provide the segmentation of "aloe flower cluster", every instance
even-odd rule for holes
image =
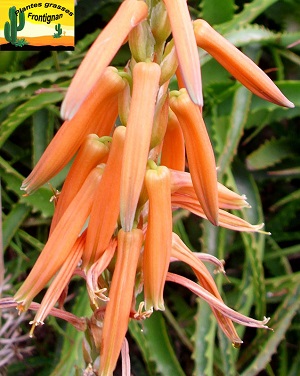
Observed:
[[[217,60],[238,80],[256,95],[287,108],[294,106],[252,61],[227,41],[203,20],[192,21],[185,0],[124,0],[117,12],[90,48],[69,86],[60,112],[64,122],[22,187],[26,194],[31,194],[55,175],[74,157],[73,163],[60,193],[55,196],[55,210],[48,240],[29,275],[14,297],[19,312],[30,308],[36,295],[51,281],[50,286],[37,310],[31,333],[36,325],[42,324],[48,315],[53,313],[76,324],[76,320],[64,311],[53,308],[57,301],[61,300],[72,276],[76,274],[85,279],[94,316],[88,320],[86,329],[97,353],[95,360],[86,348],[85,357],[99,375],[112,375],[119,356],[128,357],[125,338],[129,321],[147,319],[154,310],[164,310],[164,288],[166,281],[180,284],[208,302],[221,328],[234,345],[242,343],[232,322],[252,327],[266,328],[267,318],[260,321],[239,314],[225,305],[213,279],[203,261],[215,264],[223,272],[223,263],[212,256],[192,252],[172,230],[172,213],[181,207],[209,221],[214,225],[238,231],[260,232],[263,224],[253,225],[226,211],[230,209],[238,210],[248,206],[245,196],[233,192],[217,181],[217,169],[213,150],[202,115],[203,102],[198,47],[203,48]],[[182,261],[191,267],[199,283],[169,272],[169,264],[174,260]],[[129,44],[131,57],[124,69],[108,66],[124,42]],[[178,89],[170,91],[169,82],[177,77]],[[124,374],[130,374],[129,362],[125,361]],[[143,295],[142,303],[137,306],[136,296]],[[82,319],[78,319],[77,326],[82,330]]]

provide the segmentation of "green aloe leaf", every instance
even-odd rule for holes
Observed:
[[[261,233],[241,233],[241,235],[246,252],[246,257],[244,269],[244,279],[252,285],[254,296],[254,302],[256,310],[256,315],[260,320],[265,315],[266,309],[266,295],[264,274],[263,263],[263,259],[265,251],[265,235]],[[257,184],[252,175],[250,175],[243,165],[237,161],[234,165],[234,170],[235,183],[238,187],[237,191],[241,192],[247,196],[247,201],[251,204],[251,208],[242,210],[242,217],[250,223],[264,223],[261,200]],[[244,314],[249,315],[249,312]],[[235,214],[239,215],[236,211]]]
[[[56,103],[62,100],[64,94],[57,92],[53,92],[49,93],[43,93],[35,96],[31,98],[26,102],[17,107],[6,119],[2,122],[0,130],[0,148],[8,138],[17,128],[20,125],[30,116],[32,115],[38,110],[51,104]]]
[[[297,190],[295,191],[281,199],[274,204],[270,207],[270,210],[274,211],[279,209],[282,206],[300,199],[300,190]]]
[[[286,158],[293,156],[294,150],[291,148],[290,141],[285,138],[277,139],[273,138],[273,139],[267,141],[263,144],[257,149],[255,151],[248,155],[246,160],[248,168],[251,170],[258,170],[268,168],[272,166]]]
[[[160,312],[154,312],[151,317],[143,321],[142,327],[135,321],[130,321],[129,328],[130,332],[141,350],[144,360],[146,363],[151,375],[155,375],[159,374],[163,375],[184,376],[185,374],[182,369],[171,344],[170,338],[169,338],[166,325],[162,315]]]
[[[77,330],[72,325],[68,323],[64,332],[65,333],[59,354],[59,360],[56,362],[54,370],[50,374],[50,376],[54,376],[67,375],[73,376],[77,374],[76,371],[80,370],[79,374],[83,374],[83,370],[85,369],[85,363],[83,357],[82,348],[82,344],[84,333]],[[88,317],[91,315],[91,311],[89,303],[89,298],[85,288],[80,288],[77,292],[76,300],[72,308],[72,313],[79,317]]]
[[[32,160],[34,167],[41,157],[46,148],[50,142],[53,136],[54,130],[54,118],[53,114],[45,108],[36,111],[32,116],[32,138],[33,150],[32,149],[33,156],[33,160]]]
[[[204,301],[197,299],[197,312],[195,317],[196,325],[194,334],[192,338],[194,345],[194,350],[192,356],[195,363],[194,373],[197,375],[214,376],[214,360],[215,340],[217,324],[216,318],[215,318],[209,305]],[[202,247],[202,251],[203,251],[217,257],[216,253],[218,241],[218,228],[217,228],[206,221],[201,224],[203,231],[201,239]],[[213,267],[209,266],[207,267],[212,273]]]
[[[288,294],[283,302],[277,310],[275,314],[272,318],[271,324],[275,332],[270,333],[266,336],[266,340],[263,346],[259,349],[258,354],[248,367],[244,372],[240,373],[241,376],[255,376],[261,371],[266,368],[267,365],[270,361],[272,356],[276,351],[280,343],[284,338],[285,334],[289,327],[293,318],[296,314],[300,307],[300,301],[299,297],[300,291],[300,283],[298,283],[289,294]]]
[[[196,327],[195,332],[192,338],[194,345],[194,351],[192,356],[194,360],[195,364],[194,373],[200,376],[214,376],[213,364],[214,366],[214,350],[215,344],[216,326],[217,328],[216,320],[209,305],[205,302],[199,299],[197,299],[198,305],[197,313],[195,317],[196,323]]]
[[[53,207],[53,203],[49,202],[52,195],[51,190],[46,188],[41,188],[36,192],[32,195],[24,197],[23,194],[24,192],[19,189],[24,179],[25,178],[21,175],[2,158],[0,156],[0,167],[1,177],[3,181],[6,185],[7,189],[15,193],[19,199],[19,204],[24,204],[31,208],[33,212],[41,212],[41,214],[44,218],[48,218],[52,217],[54,208]]]
[[[223,35],[227,33],[231,30],[241,27],[246,24],[250,23],[262,13],[270,6],[276,3],[279,0],[254,0],[250,3],[245,3],[242,11],[234,16],[233,19],[223,24],[218,26],[218,31]]]
[[[234,96],[233,105],[231,115],[229,121],[229,128],[226,135],[226,139],[223,147],[223,151],[218,160],[217,164],[219,167],[218,176],[221,181],[223,176],[233,159],[236,154],[239,143],[244,132],[244,127],[246,123],[250,105],[252,94],[245,88],[241,86],[236,92]]]
[[[55,72],[39,72],[39,74],[31,76],[27,78],[16,80],[0,86],[0,97],[1,109],[12,103],[12,101],[18,100],[25,99],[39,89],[42,88],[48,87],[52,84],[58,84],[58,82],[62,82],[64,80],[68,80],[73,77],[75,72],[73,69],[69,71]]]
[[[203,0],[201,3],[201,17],[205,19],[208,22],[212,24],[220,24],[227,21],[231,20],[234,14],[235,8],[235,4],[233,0],[229,0],[225,1],[221,0]]]
[[[5,218],[3,222],[2,231],[3,240],[2,238],[3,246],[3,250],[5,250],[8,246],[15,233],[17,233],[17,232],[19,228],[30,212],[31,208],[26,205],[27,204],[17,203]]]

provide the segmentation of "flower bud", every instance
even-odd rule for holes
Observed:
[[[171,32],[171,28],[169,18],[164,4],[161,0],[152,7],[150,19],[150,24],[152,32],[153,35],[158,44],[160,44],[164,42],[169,36]]]
[[[129,34],[129,45],[132,55],[137,62],[148,61],[152,61],[154,52],[155,40],[153,36],[149,25],[147,21],[143,21],[136,26]]]

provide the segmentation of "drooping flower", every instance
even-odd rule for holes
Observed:
[[[50,143],[30,175],[23,182],[21,189],[25,190],[27,194],[30,194],[48,181],[62,169],[72,158],[81,145],[82,141],[88,134],[95,133],[99,136],[109,135],[110,132],[116,120],[118,107],[117,100],[118,93],[124,88],[125,84],[115,67],[108,67],[98,81],[99,89],[92,90],[74,117],[69,121],[65,121]]]
[[[278,105],[293,108],[294,104],[286,98],[272,81],[255,63],[216,31],[204,20],[199,19],[194,22],[194,29],[197,45],[205,50],[217,60],[228,71],[247,88],[255,94],[263,99],[274,103]]]
[[[117,259],[111,283],[109,295],[109,301],[107,305],[103,325],[103,329],[100,354],[101,360],[99,375],[104,376],[111,375],[115,367],[128,326],[129,317],[132,304],[136,270],[141,250],[143,239],[143,230],[135,229],[126,232],[121,229],[118,234],[118,242]]]
[[[190,170],[194,188],[200,203],[208,219],[214,224],[218,225],[218,205],[217,182],[217,176],[214,153],[212,147],[199,107],[191,101],[185,89],[182,89],[178,92],[171,92],[170,97],[170,107],[174,112],[178,119],[182,129],[186,145],[186,151]]]
[[[77,154],[66,178],[62,189],[59,195],[59,199],[56,205],[50,228],[50,234],[51,234],[56,225],[71,202],[78,192],[91,170],[106,159],[108,154],[111,138],[107,137],[100,138],[95,134],[89,134],[83,142]]]
[[[186,287],[200,297],[206,301],[214,308],[223,314],[224,316],[229,318],[233,321],[242,325],[252,327],[260,328],[269,329],[267,325],[269,318],[265,318],[261,321],[250,318],[239,313],[230,308],[223,303],[218,299],[208,292],[207,290],[196,283],[184,277],[170,273],[168,272],[166,280],[172,282],[178,283]],[[236,343],[239,343],[238,339]]]
[[[199,106],[203,106],[202,87],[200,64],[197,47],[190,15],[188,9],[186,0],[163,0],[166,6],[166,7],[170,22],[179,64],[179,68],[181,72],[185,86],[192,101]]]
[[[92,207],[89,224],[87,232],[87,238],[85,250],[83,257],[83,268],[89,267],[97,261],[109,244],[111,238],[117,225],[117,221],[120,210],[120,179],[122,167],[123,154],[126,131],[126,127],[120,126],[115,129],[113,136],[111,148],[106,166],[99,186],[95,194],[97,198],[94,202]],[[109,201],[111,205],[107,205]]]
[[[197,196],[193,185],[192,180],[190,173],[173,169],[171,172],[171,190],[172,194],[184,195],[194,199],[197,201]],[[246,207],[249,208],[250,206],[246,199],[247,199],[245,195],[240,195],[232,191],[226,187],[222,184],[218,182],[217,186],[218,190],[218,198],[219,208],[226,209],[241,209]]]
[[[62,118],[69,120],[73,118],[76,113],[89,93],[95,86],[96,81],[101,77],[105,69],[110,63],[112,59],[117,52],[132,29],[140,22],[148,16],[148,7],[144,1],[134,0],[125,0],[120,7],[115,15],[93,44],[79,68],[69,88],[62,105],[61,112]]]
[[[158,64],[150,62],[142,62],[136,64],[133,69],[133,83],[132,96],[126,134],[123,164],[121,179],[121,196],[120,217],[122,228],[126,231],[130,231],[133,227],[134,218],[145,174],[150,144],[155,107],[161,70]]]
[[[53,231],[30,273],[14,297],[15,301],[19,303],[18,308],[20,311],[28,309],[29,305],[34,297],[40,292],[54,275],[58,271],[65,261],[75,243],[90,212],[94,198],[94,195],[102,176],[103,168],[100,166],[92,170],[85,182],[63,215]]]
[[[167,127],[165,136],[163,142],[162,150],[161,155],[161,164],[171,169],[179,171],[184,171],[185,167],[185,146],[183,133],[177,118],[173,111],[169,108],[169,114]]]
[[[145,184],[149,198],[149,208],[148,221],[143,258],[144,290],[145,309],[148,310],[153,308],[157,310],[164,310],[164,306],[163,293],[166,275],[170,261],[171,251],[172,223],[172,213],[170,196],[171,194],[170,173],[167,167],[161,166],[157,167],[154,163],[151,163],[151,168],[147,170],[145,177]]]
[[[207,292],[211,294],[216,298],[222,303],[224,303],[220,295],[217,287],[213,279],[208,270],[199,258],[196,257],[194,253],[189,250],[188,248],[179,237],[179,236],[173,233],[172,238],[172,256],[185,263],[192,267],[201,285]],[[233,343],[237,344],[242,342],[235,330],[233,325],[231,319],[225,316],[221,312],[211,305],[212,310],[215,315],[218,322],[224,332],[231,341]]]
[[[78,237],[72,248],[66,258],[62,266],[49,287],[34,318],[29,324],[32,324],[32,328],[30,332],[30,336],[32,336],[35,327],[44,323],[45,318],[48,316],[51,310],[59,299],[60,296],[65,288],[67,287],[70,280],[75,269],[79,263],[83,252],[86,236],[86,231],[79,237]]]

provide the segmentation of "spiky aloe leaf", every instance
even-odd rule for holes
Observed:
[[[291,146],[290,140],[286,138],[275,139],[268,140],[252,153],[248,155],[246,162],[249,169],[252,170],[258,170],[268,168],[272,166],[286,158],[292,156],[295,152]]]

